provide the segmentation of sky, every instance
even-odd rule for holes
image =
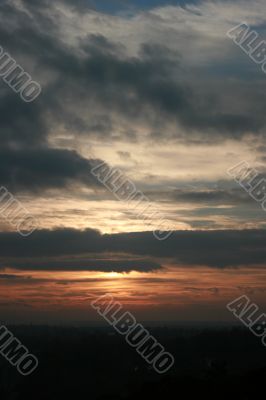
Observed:
[[[38,229],[27,237],[22,237],[8,221],[0,216],[0,314],[4,321],[15,323],[57,323],[90,322],[98,319],[89,303],[98,296],[111,293],[140,319],[150,321],[229,321],[233,318],[226,309],[226,304],[245,293],[265,311],[266,238],[265,212],[227,173],[228,169],[244,160],[263,174],[266,170],[265,161],[266,138],[265,89],[266,75],[226,34],[228,30],[244,21],[259,33],[262,40],[266,38],[265,0],[169,1],[151,0],[147,1],[31,0],[2,0],[0,6],[0,46],[14,58],[42,87],[41,95],[32,103],[26,103],[0,78],[0,182],[38,221]],[[158,211],[149,221],[137,212],[137,205],[120,200],[91,173],[96,160],[120,171],[148,198],[152,207]],[[172,233],[165,241],[159,241],[153,234],[160,224],[161,218],[165,219]]]

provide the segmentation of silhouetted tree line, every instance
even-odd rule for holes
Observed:
[[[262,346],[261,342],[247,330],[238,328],[208,329],[149,328],[150,332],[174,355],[176,361],[174,366],[166,375],[158,375],[124,340],[110,328],[73,328],[21,327],[9,327],[14,333],[39,358],[39,367],[33,374],[27,377],[20,376],[14,367],[9,364],[4,358],[0,358],[0,400],[59,400],[72,399],[104,400],[195,399],[195,396],[200,396],[207,400],[212,399],[238,400],[255,399],[263,394],[266,370],[266,348]]]

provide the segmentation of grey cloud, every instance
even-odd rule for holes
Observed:
[[[91,184],[83,174],[90,161],[72,153],[53,149],[49,150],[49,136],[56,133],[59,128],[65,128],[65,135],[79,134],[100,139],[119,137],[125,140],[135,140],[138,135],[137,128],[129,130],[127,126],[135,126],[139,122],[145,126],[155,141],[179,135],[181,124],[184,141],[215,142],[224,138],[238,138],[248,132],[259,133],[265,125],[265,93],[257,90],[258,84],[254,80],[252,85],[247,85],[240,74],[235,87],[231,82],[230,70],[223,78],[226,82],[222,86],[214,80],[208,80],[208,73],[211,66],[195,80],[194,76],[187,75],[185,80],[181,56],[178,51],[169,50],[167,40],[160,45],[154,41],[139,44],[139,53],[134,57],[129,55],[122,45],[100,34],[83,37],[76,46],[71,46],[64,41],[58,24],[60,8],[56,9],[49,1],[29,0],[22,3],[30,13],[15,7],[14,3],[4,0],[0,6],[0,27],[1,45],[23,64],[30,65],[29,73],[42,82],[43,88],[41,96],[33,104],[26,104],[1,81],[0,88],[1,107],[0,136],[2,146],[7,151],[0,175],[4,184],[12,184],[13,190],[25,189],[36,190],[39,181],[40,188],[46,187],[61,188],[71,180]],[[209,202],[234,201],[235,193],[217,193],[186,195],[192,201]],[[68,2],[63,3],[82,10],[84,2]],[[234,107],[230,107],[223,99],[233,98]],[[45,169],[40,162],[47,156],[47,165]],[[122,130],[121,125],[122,120],[127,122]],[[57,165],[53,162],[58,154]],[[36,152],[35,160],[32,152]],[[21,158],[18,162],[20,150]],[[39,162],[35,161],[39,155]]]
[[[149,258],[159,266],[162,259],[173,260],[177,265],[197,266],[201,265],[218,268],[257,265],[266,265],[266,230],[247,230],[239,231],[235,230],[199,231],[176,231],[165,241],[160,242],[155,239],[152,232],[130,233],[103,235],[96,231],[92,230],[79,231],[71,229],[61,229],[53,231],[37,231],[25,240],[15,233],[0,233],[0,257],[2,266],[13,265],[27,269],[27,263],[34,266],[34,259],[39,258],[37,269],[42,267],[40,257],[42,257],[44,264],[50,256],[49,263],[51,270],[53,262],[63,269],[66,261],[65,269],[78,269],[79,262],[81,271],[87,268],[91,270],[91,259],[96,264],[94,254],[106,255],[107,263],[103,265],[103,260],[98,257],[100,270],[107,270],[104,268],[110,268],[119,272],[134,269],[128,262],[128,258],[116,257],[116,254],[124,254],[138,256],[138,260],[134,259],[134,268],[144,256]],[[75,261],[75,256],[86,255],[86,260],[81,263],[81,259]],[[117,261],[113,262],[114,259],[119,260],[119,264],[115,265]],[[125,266],[123,270],[123,261]]]
[[[0,151],[0,180],[1,184],[7,186],[8,190],[15,192],[21,190],[28,191],[26,190],[37,191],[49,188],[59,188],[66,187],[69,183],[74,183],[78,184],[82,183],[88,186],[93,187],[101,186],[91,173],[91,169],[93,165],[93,160],[88,160],[83,158],[73,151],[47,148],[48,147],[38,147],[36,148],[30,148],[16,149],[2,148]]]
[[[203,137],[207,135],[210,141],[213,135],[237,137],[249,131],[256,132],[265,125],[265,117],[260,105],[257,113],[238,110],[227,111],[221,100],[220,88],[214,93],[206,89],[204,84],[204,90],[194,89],[194,80],[183,79],[182,62],[179,54],[168,49],[167,44],[145,43],[140,44],[140,51],[137,57],[126,56],[121,45],[111,41],[102,35],[91,35],[80,41],[79,47],[72,49],[61,41],[58,29],[53,22],[52,14],[56,12],[45,2],[41,5],[32,1],[23,3],[34,14],[34,20],[15,8],[12,19],[17,31],[11,34],[3,25],[1,29],[3,34],[3,45],[12,50],[33,58],[33,62],[40,66],[39,70],[56,74],[56,79],[45,86],[35,114],[36,125],[29,123],[32,131],[39,124],[37,135],[44,131],[48,134],[50,126],[46,126],[47,122],[46,113],[49,112],[52,117],[52,124],[64,124],[67,129],[73,129],[95,135],[95,128],[99,130],[98,134],[111,135],[105,128],[109,125],[98,123],[94,126],[89,123],[88,113],[91,108],[91,115],[104,115],[107,120],[111,112],[116,113],[122,118],[127,118],[131,121],[137,118],[143,120],[150,125],[151,132],[155,132],[159,124],[163,128],[166,123],[180,124],[189,131],[196,129]],[[0,11],[3,20],[10,9],[5,2]],[[83,51],[83,57],[78,55],[78,50]],[[17,139],[16,133],[18,129],[14,126],[14,134]],[[232,88],[227,86],[227,96]],[[235,89],[234,96],[238,96]],[[260,94],[259,105],[262,99]],[[168,135],[166,130],[163,136]]]
[[[147,192],[150,198],[158,200],[174,201],[178,203],[183,203],[183,202],[199,204],[224,205],[234,205],[250,203],[251,205],[254,201],[242,188],[230,189],[232,188],[218,189],[206,189],[196,188],[192,190],[190,189],[176,189],[171,191],[165,192],[160,191],[160,192],[153,191]]]

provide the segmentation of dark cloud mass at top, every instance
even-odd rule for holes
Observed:
[[[5,183],[15,185],[17,178],[10,179],[17,167],[18,153],[14,148],[32,148],[43,155],[43,146],[48,146],[48,136],[63,128],[66,135],[74,133],[99,138],[111,137],[117,127],[118,121],[122,119],[133,126],[138,122],[147,126],[152,137],[160,126],[160,136],[156,136],[158,140],[179,134],[175,126],[180,126],[186,134],[187,141],[195,137],[195,129],[198,136],[209,140],[219,140],[230,137],[240,137],[248,132],[258,133],[265,125],[265,115],[262,106],[266,93],[257,96],[252,87],[247,86],[245,102],[253,104],[249,111],[229,107],[222,101],[232,91],[237,100],[243,97],[236,87],[225,85],[223,89],[213,91],[211,81],[209,86],[205,78],[202,87],[199,78],[196,91],[194,87],[195,80],[194,76],[184,78],[184,69],[180,52],[171,50],[167,42],[158,44],[153,40],[140,43],[138,54],[134,56],[126,55],[125,46],[111,38],[106,37],[102,34],[89,34],[77,41],[75,46],[68,44],[60,31],[60,7],[56,9],[49,1],[21,1],[22,7],[12,1],[3,1],[0,6],[0,29],[1,45],[24,66],[29,65],[29,72],[42,83],[43,89],[42,94],[34,104],[26,104],[1,81],[0,85],[1,113],[0,130],[1,146],[8,148],[6,169],[11,167],[5,178]],[[60,188],[69,179],[81,177],[73,172],[73,167],[65,168],[65,158],[72,155],[60,153],[57,165],[47,162],[47,174],[50,174],[52,166]],[[92,12],[89,7],[84,11],[85,2],[74,2],[68,1],[56,3],[62,7],[72,6],[72,11],[78,9],[88,13]],[[44,170],[36,168],[35,174],[42,186]],[[55,182],[53,178],[47,178],[46,185],[54,187]],[[131,138],[132,132],[123,131],[124,139]],[[254,101],[258,103],[257,110],[254,114]],[[24,165],[30,159],[26,154]],[[56,153],[51,149],[50,156]],[[166,129],[171,123],[172,129]],[[35,187],[29,183],[29,189]],[[80,164],[88,162],[79,160]],[[18,187],[23,187],[23,182]]]
[[[57,20],[61,12],[48,2],[47,1],[22,1],[24,9],[15,6],[13,2],[3,1],[0,7],[1,26],[0,31],[1,45],[22,62],[29,57],[34,67],[33,72],[43,84],[43,92],[38,101],[30,105],[24,104],[7,88],[2,83],[0,88],[1,104],[1,141],[9,144],[13,142],[31,144],[46,141],[48,133],[63,124],[69,131],[75,130],[91,135],[88,115],[101,116],[108,119],[111,111],[133,122],[135,117],[144,119],[152,132],[159,121],[163,126],[165,118],[173,124],[180,124],[187,132],[197,129],[200,136],[237,137],[249,132],[257,132],[265,126],[265,116],[259,103],[266,98],[264,94],[256,95],[251,87],[246,86],[246,94],[250,94],[250,101],[259,101],[256,115],[252,112],[254,105],[248,113],[245,107],[238,110],[229,107],[221,100],[231,92],[240,100],[242,96],[237,87],[226,85],[214,94],[212,87],[215,81],[204,82],[204,86],[199,85],[203,75],[197,83],[192,75],[184,80],[184,70],[182,66],[182,55],[177,51],[170,50],[166,39],[164,44],[157,44],[153,41],[140,43],[139,55],[133,57],[125,54],[122,44],[99,34],[89,34],[73,47],[64,41]],[[71,2],[75,7],[83,10],[84,2]],[[65,6],[70,5],[69,1],[57,3]],[[104,136],[112,133],[110,128],[109,132],[103,131]],[[162,135],[167,135],[167,131],[162,131]],[[101,131],[97,130],[97,135],[101,135]],[[197,90],[193,87],[196,82]],[[90,13],[89,6],[86,11]]]

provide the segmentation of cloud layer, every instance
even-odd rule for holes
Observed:
[[[158,242],[150,232],[131,233],[125,234],[103,235],[93,230],[79,231],[68,229],[62,229],[55,231],[38,231],[26,240],[13,233],[0,233],[0,256],[2,268],[7,267],[28,270],[49,270],[110,271],[125,272],[134,270],[141,271],[148,271],[158,269],[162,265],[169,262],[178,266],[205,266],[217,268],[249,266],[256,265],[265,266],[266,248],[265,244],[266,230],[228,231],[184,231],[174,232],[166,241]]]

